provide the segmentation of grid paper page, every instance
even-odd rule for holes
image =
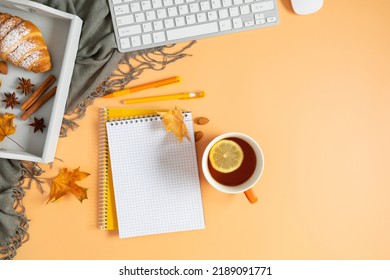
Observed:
[[[185,139],[180,143],[173,133],[167,133],[160,117],[144,118],[129,120],[107,122],[106,124],[117,213],[119,236],[121,238],[205,228],[199,177],[192,120],[192,115],[189,111],[185,116],[185,120],[191,140]]]

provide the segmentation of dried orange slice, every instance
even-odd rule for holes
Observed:
[[[209,157],[210,162],[212,167],[217,171],[223,173],[230,173],[236,170],[241,166],[244,156],[242,148],[235,142],[227,139],[223,139],[215,143],[210,150]]]

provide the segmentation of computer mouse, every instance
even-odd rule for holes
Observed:
[[[303,15],[310,14],[316,12],[321,9],[321,8],[323,4],[323,0],[291,0],[292,6],[293,9],[296,14]]]

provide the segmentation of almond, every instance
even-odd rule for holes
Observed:
[[[196,131],[195,134],[195,142],[199,141],[203,136],[203,132],[201,131]]]
[[[196,119],[196,123],[200,125],[204,125],[208,123],[209,121],[209,119],[205,117],[200,117]]]
[[[5,76],[8,72],[8,67],[6,62],[4,61],[0,61],[0,72],[1,74],[5,74]]]

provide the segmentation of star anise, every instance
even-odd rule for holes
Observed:
[[[39,129],[43,134],[43,129],[47,127],[45,126],[44,122],[44,119],[42,118],[39,119],[34,117],[34,122],[28,125],[34,127],[34,133],[38,131]]]
[[[31,79],[18,78],[19,82],[19,86],[15,89],[20,89],[24,95],[26,95],[33,92],[34,83],[33,85],[30,80]]]
[[[5,108],[11,107],[13,110],[15,105],[20,104],[18,100],[18,96],[17,98],[14,91],[13,93],[4,93],[4,94],[6,98],[1,101],[6,103]]]

